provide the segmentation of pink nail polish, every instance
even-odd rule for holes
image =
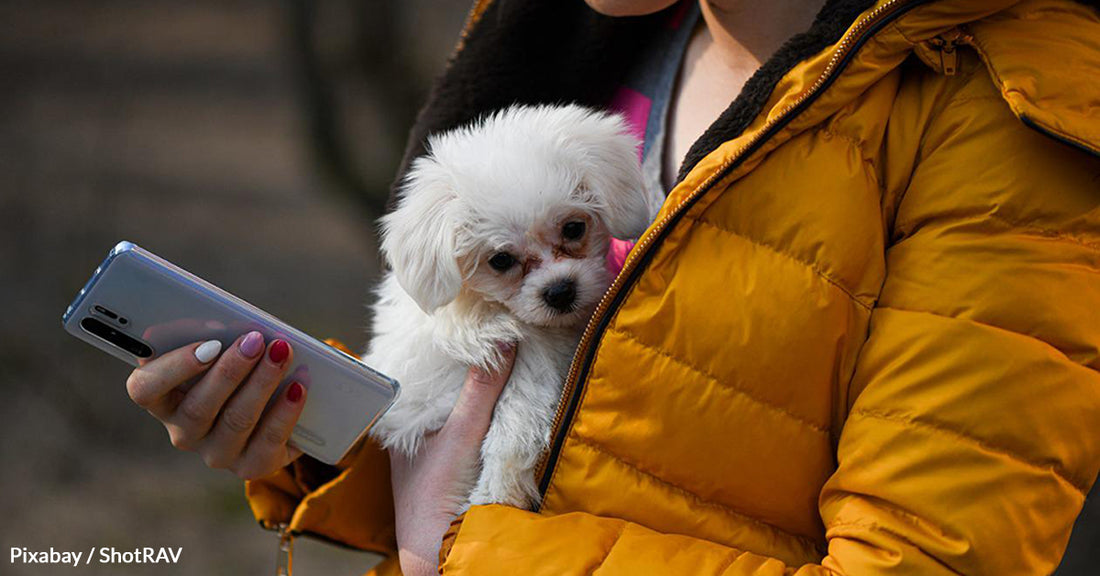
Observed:
[[[256,358],[264,348],[264,342],[263,337],[258,331],[252,331],[246,335],[244,339],[240,343],[239,347],[241,354],[248,358]]]

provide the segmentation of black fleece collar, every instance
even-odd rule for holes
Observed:
[[[487,113],[513,104],[574,103],[597,107],[605,106],[622,81],[631,59],[677,6],[645,17],[609,18],[592,11],[582,0],[535,2],[528,0],[494,0],[468,32],[462,49],[450,59],[446,71],[437,79],[413,127],[395,183],[395,190],[413,158],[422,154],[428,134],[455,128]],[[740,94],[698,140],[692,145],[679,170],[678,182],[696,163],[723,143],[737,137],[758,114],[779,80],[796,64],[837,42],[859,15],[875,4],[873,0],[828,0],[808,30],[791,38],[747,80]],[[1081,3],[1100,9],[1100,0],[1077,0]]]

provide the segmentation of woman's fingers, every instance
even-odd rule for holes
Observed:
[[[214,468],[226,468],[233,464],[244,450],[272,394],[284,376],[288,367],[292,362],[293,350],[285,340],[275,340],[269,345],[259,361],[248,378],[225,403],[213,427],[204,440],[199,450],[208,466]],[[262,352],[263,346],[261,337],[259,345]]]
[[[221,349],[221,343],[216,340],[196,342],[169,352],[149,362],[144,363],[130,374],[126,383],[127,392],[134,402],[148,411],[159,420],[165,422],[170,419],[183,395],[175,390],[179,385],[195,377],[208,368]]]
[[[127,382],[127,389],[133,401],[146,409],[165,424],[175,446],[187,450],[198,449],[209,466],[229,468],[243,478],[256,478],[268,474],[299,456],[301,451],[287,444],[306,401],[306,387],[297,380],[288,385],[265,415],[264,410],[273,391],[291,363],[292,351],[284,340],[272,341],[265,354],[263,338],[258,332],[251,332],[239,338],[223,353],[219,341],[195,343],[170,352],[134,370]],[[439,435],[466,448],[477,449],[488,430],[495,404],[509,377],[515,358],[515,345],[501,345],[501,362],[498,370],[470,369],[455,406]],[[184,393],[179,386],[208,370],[191,389]]]
[[[510,375],[515,358],[515,345],[510,343],[499,343],[502,361],[498,370],[489,371],[474,367],[469,368],[463,387],[448,419],[440,432],[440,436],[468,443],[480,444],[488,430],[495,405]]]
[[[301,452],[287,444],[306,401],[306,387],[295,380],[286,388],[257,426],[242,456],[231,468],[240,478],[249,479],[262,477],[285,465],[301,454]]]
[[[254,331],[237,338],[223,353],[220,341],[197,342],[166,353],[134,370],[127,381],[127,390],[133,401],[147,410],[165,425],[174,446],[180,449],[199,452],[208,467],[229,468],[243,478],[256,478],[270,473],[301,455],[301,451],[287,444],[305,403],[306,387],[295,381],[285,389],[265,415],[265,409],[272,394],[292,363],[293,350],[285,340],[275,340],[265,348],[263,335]],[[188,389],[183,385],[201,378]]]
[[[208,433],[226,401],[255,366],[263,349],[263,336],[258,332],[253,331],[236,339],[195,385],[187,391],[176,407],[175,411],[166,423],[174,446],[184,450],[195,450]],[[197,351],[201,357],[204,351],[200,347]]]

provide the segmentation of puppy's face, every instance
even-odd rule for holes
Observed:
[[[466,271],[465,287],[486,300],[503,304],[517,318],[529,324],[545,326],[565,326],[580,324],[591,314],[610,281],[610,275],[606,269],[606,252],[610,237],[607,227],[600,216],[582,203],[566,200],[559,204],[501,222],[486,219],[465,227],[459,234],[469,234],[468,241],[477,247],[460,259],[460,268]]]
[[[504,110],[473,125],[429,138],[430,153],[414,161],[404,182],[397,208],[382,219],[382,249],[403,289],[428,313],[454,300],[462,291],[505,306],[519,320],[540,326],[566,326],[582,322],[590,314],[610,281],[604,261],[610,236],[627,239],[640,235],[652,217],[643,192],[635,141],[620,118],[575,106],[516,107]]]

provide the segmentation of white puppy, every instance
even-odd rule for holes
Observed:
[[[651,220],[637,159],[637,143],[619,117],[575,106],[513,106],[466,127],[429,137],[429,153],[415,160],[401,189],[396,210],[382,218],[382,251],[392,268],[379,287],[379,299],[374,308],[373,338],[364,361],[401,382],[400,398],[370,432],[386,447],[414,457],[425,434],[441,428],[455,403],[469,365],[491,368],[501,361],[495,342],[518,342],[515,366],[496,406],[492,423],[481,449],[481,472],[468,494],[456,495],[463,511],[469,504],[499,503],[528,508],[538,501],[533,469],[547,442],[565,376],[584,325],[612,280],[604,262],[610,236],[625,239],[639,236]]]

